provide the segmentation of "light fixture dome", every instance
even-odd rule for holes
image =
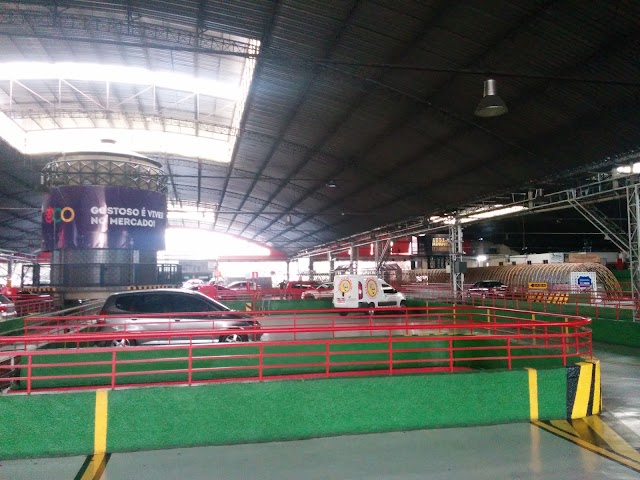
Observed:
[[[476,116],[485,117],[494,117],[502,115],[508,112],[508,108],[503,100],[496,94],[496,83],[494,79],[487,79],[484,83],[484,92],[483,97],[479,103],[474,113]]]

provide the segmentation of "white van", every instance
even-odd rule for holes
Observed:
[[[334,308],[353,308],[404,307],[406,306],[406,300],[405,296],[383,280],[374,276],[368,275],[337,275],[334,280],[333,301]],[[346,315],[346,311],[340,315]]]

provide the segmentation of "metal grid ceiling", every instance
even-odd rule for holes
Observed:
[[[235,45],[242,37],[262,41],[248,102],[230,165],[206,163],[189,157],[155,155],[170,176],[170,196],[179,201],[197,202],[220,209],[214,229],[268,244],[290,256],[314,246],[408,218],[441,213],[479,199],[533,187],[555,188],[576,180],[563,177],[568,170],[592,173],[595,168],[611,168],[604,159],[636,148],[640,135],[639,75],[640,3],[632,1],[601,2],[555,1],[366,0],[332,1],[323,0],[77,1],[31,1],[3,2],[0,6],[0,61],[78,61],[119,64],[218,77],[240,66]],[[61,100],[68,108],[67,116],[52,116],[41,99],[57,96],[50,82],[30,82],[28,90],[17,91],[12,113],[40,127],[129,125],[169,132],[187,128],[215,131],[226,119],[220,104],[210,99],[201,108],[204,118],[197,118],[193,102],[177,102],[170,92],[158,95],[160,113],[149,118],[151,99],[142,95],[105,115],[82,95],[70,88]],[[0,248],[31,252],[39,248],[39,172],[48,158],[24,158],[3,146],[0,171]],[[472,115],[488,75],[498,80],[499,92],[509,106],[508,115],[484,120]],[[121,102],[136,93],[123,87],[113,93]],[[78,89],[100,97],[95,85],[77,85]],[[7,114],[6,101],[0,107]]]

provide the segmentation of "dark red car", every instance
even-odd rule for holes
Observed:
[[[280,287],[281,291],[284,290],[284,294],[285,298],[294,299],[299,299],[303,298],[303,294],[309,290],[318,288],[321,284],[321,282],[315,281],[289,281],[291,282],[281,284]]]
[[[238,300],[240,296],[239,292],[231,289],[227,287],[219,285],[200,285],[193,289],[206,295],[211,298],[218,300]]]

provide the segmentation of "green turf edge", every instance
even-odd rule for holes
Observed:
[[[79,455],[87,455],[93,453],[95,398],[95,392],[75,392],[71,393],[26,395],[0,395],[0,460],[15,458]]]
[[[327,436],[525,421],[529,419],[527,372],[521,371],[455,374],[455,382],[450,375],[439,374],[234,384],[221,384],[187,388],[163,387],[110,392],[108,450],[113,452],[157,448],[171,448],[183,446],[231,444],[291,440]],[[143,423],[139,421],[141,408],[145,411]],[[566,391],[554,393],[565,399]]]
[[[107,451],[111,453],[135,450],[290,440],[328,436],[492,424],[528,421],[530,416],[528,377],[526,369],[443,374],[383,376],[214,384],[189,387],[154,387],[108,391],[108,420]],[[89,454],[93,447],[95,392],[66,392],[46,395],[10,395],[0,397],[0,410],[3,420],[0,424],[0,459]],[[537,370],[540,419],[560,419],[566,416],[566,374],[564,368]]]
[[[4,321],[5,322],[0,323],[0,335],[4,335],[11,331],[16,330],[20,330],[13,334],[22,334],[24,327],[24,317],[18,317],[13,319]]]

